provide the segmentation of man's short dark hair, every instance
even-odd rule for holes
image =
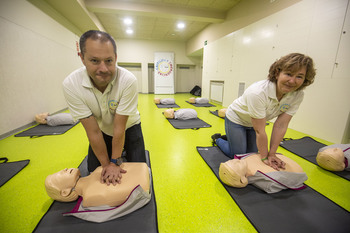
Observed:
[[[80,43],[79,41],[80,47],[80,51],[82,56],[84,57],[84,53],[86,52],[86,41],[87,39],[98,40],[102,42],[105,42],[110,41],[112,44],[114,48],[114,53],[117,54],[117,50],[115,41],[112,36],[105,32],[96,30],[90,30],[86,32],[80,37]]]

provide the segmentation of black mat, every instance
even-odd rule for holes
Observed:
[[[157,104],[155,105],[159,108],[180,108],[180,106],[176,104]]]
[[[334,232],[341,233],[350,232],[350,213],[330,200],[309,187],[299,191],[289,190],[284,190],[280,192],[272,194],[268,194],[252,185],[249,185],[243,188],[234,188],[221,183],[258,232],[265,232],[269,233],[274,232],[290,232],[294,233],[306,232],[329,233]],[[230,159],[222,153],[218,147],[196,147],[199,153],[212,170],[219,180],[219,169],[220,163]],[[234,216],[232,216],[232,221],[234,225]]]
[[[198,118],[194,119],[183,120],[175,119],[167,119],[172,126],[177,129],[193,129],[206,128],[211,127],[211,125],[202,120]]]
[[[212,111],[209,110],[209,112],[216,116],[220,118],[225,119],[224,117],[220,117],[218,114],[218,110]]]
[[[52,126],[47,125],[39,124],[31,128],[21,132],[15,135],[15,137],[27,137],[25,136],[33,137],[37,137],[51,135],[58,135],[63,134],[80,122],[78,121],[77,123],[68,125]]]
[[[5,161],[6,162],[0,163],[0,187],[13,177],[25,167],[26,167],[30,160],[24,160],[12,162],[7,162],[7,159],[3,158],[0,159]]]
[[[310,137],[307,136],[300,139],[284,139],[280,144],[280,146],[289,151],[307,160],[312,163],[318,165],[316,159],[319,149],[328,145],[326,145],[317,141]],[[329,171],[335,174],[348,180],[350,180],[350,172],[348,171],[341,171],[337,172]]]
[[[204,104],[190,103],[189,101],[185,101],[188,103],[196,107],[217,107],[215,105],[208,103]]]
[[[68,233],[70,232],[75,233],[81,232],[88,233],[103,233],[122,232],[120,233],[158,232],[157,217],[157,213],[155,195],[153,188],[153,181],[151,187],[152,197],[150,202],[141,208],[129,214],[107,222],[99,223],[95,223],[83,220],[72,216],[66,217],[62,216],[62,213],[68,212],[72,210],[76,204],[76,201],[69,203],[54,201],[50,208],[35,228],[34,232],[53,233],[59,233],[57,232]],[[88,174],[87,167],[87,158],[85,158],[79,168],[83,177]],[[146,150],[146,162],[150,168],[149,154]]]

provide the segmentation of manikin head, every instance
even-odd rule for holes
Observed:
[[[166,118],[173,119],[174,118],[174,114],[175,110],[173,109],[168,109],[164,111],[164,115]]]
[[[221,164],[219,170],[219,175],[222,182],[230,186],[239,188],[248,186],[248,180],[246,176],[247,172],[247,164],[245,160],[233,159]]]
[[[327,170],[332,171],[343,171],[345,168],[345,159],[343,150],[339,148],[328,148],[322,151],[320,150],[317,155],[316,160],[318,164],[318,165]]]
[[[154,103],[156,104],[160,104],[160,98],[154,98]]]
[[[218,115],[219,117],[223,117],[224,118],[226,114],[227,109],[225,108],[218,110]]]
[[[43,113],[37,114],[35,116],[35,121],[40,124],[47,124],[47,120],[46,119],[49,115],[49,113],[47,112]]]
[[[187,102],[192,103],[196,103],[195,98],[196,97],[192,97],[188,99],[190,100]]]
[[[78,198],[78,194],[73,189],[75,186],[80,177],[80,170],[76,168],[67,168],[48,176],[47,177],[45,181],[45,186],[48,196],[55,200],[64,202],[68,202],[76,200]]]

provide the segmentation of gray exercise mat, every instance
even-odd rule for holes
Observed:
[[[309,187],[302,190],[285,190],[272,194],[268,194],[252,185],[249,185],[243,188],[234,188],[221,183],[239,207],[258,232],[264,233],[279,232],[288,233],[303,232],[308,233],[312,232],[323,233],[329,233],[333,232],[342,233],[350,232],[350,216],[349,212],[322,195]],[[218,147],[197,147],[197,151],[212,170],[219,180],[219,169],[220,163],[229,160]],[[232,220],[234,225],[234,216],[232,216]]]
[[[47,213],[43,217],[35,228],[34,232],[39,233],[60,233],[58,232],[67,233],[76,233],[80,232],[89,233],[110,233],[114,232],[129,233],[150,232],[148,233],[158,232],[157,213],[155,195],[153,188],[153,182],[151,179],[151,187],[152,197],[149,203],[137,210],[127,215],[107,222],[99,223],[94,223],[70,216],[71,217],[65,217],[61,214],[71,211],[76,205],[77,201],[69,203],[54,201]],[[87,156],[79,167],[82,176],[85,176],[89,174],[87,168]],[[151,167],[148,150],[146,153],[146,162],[151,169]]]
[[[303,158],[316,165],[318,165],[316,159],[319,149],[328,145],[326,145],[317,141],[310,137],[307,136],[299,139],[284,139],[280,144],[280,146],[289,151]],[[338,172],[329,171],[345,179],[350,180],[350,172],[348,171],[336,171]]]
[[[51,126],[45,124],[39,124],[31,128],[21,132],[15,135],[15,137],[28,137],[26,136],[33,137],[37,137],[51,135],[58,135],[63,134],[74,126],[79,123],[79,121],[74,124],[67,125]]]
[[[220,118],[225,119],[224,117],[220,117],[218,114],[218,110],[212,111],[209,110],[209,112],[216,116]]]
[[[176,104],[157,104],[155,105],[159,108],[180,108],[180,106],[175,103]]]
[[[12,162],[8,162],[0,163],[0,187],[13,177],[25,167],[27,166],[27,164],[31,161],[28,159],[26,160],[24,160]]]
[[[202,120],[198,118],[194,118],[196,119],[181,120],[177,119],[167,119],[172,126],[177,129],[193,129],[206,128],[211,127],[211,125]]]
[[[190,103],[189,101],[185,101],[188,103],[196,107],[217,107],[215,105],[208,103],[204,104]]]

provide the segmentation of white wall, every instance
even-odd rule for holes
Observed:
[[[148,83],[149,79],[149,75],[148,64],[154,63],[154,52],[173,52],[175,55],[175,66],[178,64],[194,65],[201,66],[201,61],[190,57],[186,56],[186,42],[166,41],[142,40],[128,40],[122,39],[116,41],[118,57],[117,58],[118,63],[141,63],[142,77],[141,86],[142,84],[141,93],[149,93],[149,87]],[[200,74],[197,72],[198,76]],[[177,75],[175,72],[175,76]]]
[[[293,118],[290,128],[336,143],[341,143],[343,136],[346,132],[346,126],[350,110],[350,98],[349,57],[350,53],[349,28],[349,17],[345,15],[349,0],[305,0],[298,3],[248,26],[234,32],[204,47],[203,66],[202,95],[209,98],[209,86],[210,80],[225,80],[224,100],[223,105],[228,106],[238,95],[238,82],[246,82],[246,87],[254,82],[267,78],[269,66],[278,58],[291,52],[298,52],[307,54],[313,58],[317,69],[315,83],[305,89],[305,98],[298,112]],[[345,21],[345,29],[342,28]],[[343,30],[348,32],[343,34]]]
[[[79,39],[75,35],[54,21],[25,0],[8,0],[4,1],[0,1],[0,39],[1,43],[0,48],[0,107],[2,111],[0,115],[0,136],[10,131],[32,122],[35,114],[46,111],[52,113],[63,109],[67,107],[62,92],[61,84],[64,78],[73,70],[81,66],[81,62],[77,55],[75,42]]]

